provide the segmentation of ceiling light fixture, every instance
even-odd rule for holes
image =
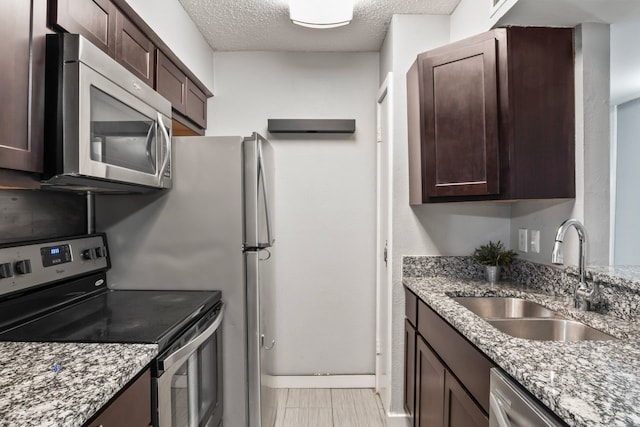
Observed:
[[[306,27],[323,29],[339,27],[349,24],[353,17],[353,0],[289,0],[290,19],[295,24]]]

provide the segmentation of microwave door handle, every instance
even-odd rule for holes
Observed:
[[[162,116],[159,111],[157,115],[158,121],[158,125],[161,130],[162,135],[165,142],[165,156],[161,167],[159,172],[158,179],[158,186],[161,186],[164,173],[167,168],[171,154],[171,140],[169,136],[168,132],[163,122]]]
[[[264,201],[265,214],[267,234],[267,242],[265,246],[261,245],[261,247],[271,247],[274,241],[273,240],[268,199],[267,187],[266,182],[266,173],[265,175],[261,143],[258,146],[258,160],[259,178],[262,184],[262,189]]]
[[[201,333],[182,347],[177,350],[160,361],[161,366],[163,370],[168,370],[177,363],[181,363],[216,332],[222,322],[226,305],[223,304],[214,322]]]
[[[153,157],[151,151],[151,147],[153,140],[153,130],[154,130],[153,126],[150,126],[147,134],[146,141],[147,141],[146,146],[146,151],[147,159],[152,163],[156,163],[153,161]]]

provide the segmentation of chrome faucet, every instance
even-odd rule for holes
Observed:
[[[579,282],[576,286],[574,292],[574,303],[576,309],[583,310],[590,310],[592,304],[596,301],[597,293],[597,287],[595,284],[590,288],[586,281],[586,264],[587,242],[587,234],[586,229],[582,223],[576,219],[566,219],[560,226],[557,231],[552,253],[552,263],[559,265],[564,264],[563,247],[562,247],[565,235],[568,229],[572,226],[576,229],[579,239]]]

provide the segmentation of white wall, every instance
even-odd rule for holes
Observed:
[[[640,265],[640,253],[638,249],[640,238],[640,228],[637,223],[640,211],[640,201],[638,197],[638,182],[640,182],[640,170],[637,165],[640,158],[640,145],[637,141],[640,137],[640,98],[618,106],[617,111],[617,148],[616,176],[615,237],[615,246],[614,259],[616,265]]]
[[[186,12],[178,0],[163,0],[160,4],[154,1],[144,0],[125,0],[145,21],[197,77],[211,90],[214,84],[213,75],[213,51]]]
[[[640,261],[637,255],[638,227],[636,222],[637,202],[637,161],[640,157],[637,141],[640,131],[638,127],[640,87],[640,51],[635,47],[637,36],[640,32],[640,11],[611,25],[611,105],[618,105],[617,116],[612,124],[617,124],[617,132],[613,132],[613,138],[617,138],[616,145],[617,156],[612,158],[613,171],[617,176],[613,183],[615,187],[615,214],[614,243],[615,251],[613,260],[616,265],[627,264],[639,265]]]
[[[215,94],[209,109],[209,133],[219,135],[246,135],[256,130],[269,138],[274,148],[276,160],[275,224],[277,245],[274,271],[277,278],[275,375],[308,375],[316,373],[349,374],[373,374],[375,351],[375,175],[376,160],[375,121],[379,63],[379,53],[296,53],[274,52],[225,52],[215,54]],[[269,135],[266,130],[268,118],[356,118],[356,133],[352,135]]]
[[[490,4],[489,0],[461,0],[457,7],[451,15],[450,26],[450,41],[453,42],[490,30],[491,26],[489,15]]]
[[[640,33],[640,10],[611,25],[611,100],[612,104],[619,104],[630,100],[640,96],[640,52],[637,47],[638,36]]]
[[[406,73],[419,53],[448,43],[450,35],[449,16],[407,15],[394,15],[386,38],[381,50],[381,79],[388,71],[393,71],[394,96],[393,103],[394,115],[393,150],[393,190],[392,207],[393,241],[391,245],[392,263],[392,360],[391,383],[392,399],[390,412],[403,413],[403,341],[404,295],[401,280],[401,255],[469,255],[475,247],[491,239],[509,242],[509,222],[510,208],[508,204],[475,203],[427,205],[411,208],[409,202],[406,94]]]

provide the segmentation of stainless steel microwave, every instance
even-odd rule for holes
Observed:
[[[52,34],[47,36],[45,96],[45,171],[42,184],[49,187],[82,191],[129,193],[171,188],[171,103],[86,39],[76,34]]]

